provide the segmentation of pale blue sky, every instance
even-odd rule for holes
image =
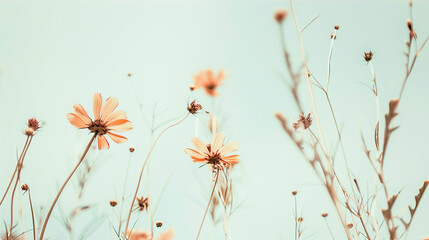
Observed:
[[[329,211],[329,222],[337,239],[345,239],[329,198],[308,164],[299,154],[274,117],[274,113],[280,111],[291,119],[299,115],[285,83],[289,81],[281,51],[278,26],[271,16],[278,7],[291,8],[287,1],[0,1],[0,166],[0,188],[1,192],[15,166],[15,158],[25,141],[24,131],[26,118],[36,117],[45,124],[34,139],[26,158],[22,178],[31,187],[34,204],[48,206],[89,139],[87,130],[77,130],[67,122],[66,115],[75,103],[81,103],[87,110],[92,108],[92,93],[101,92],[103,97],[114,96],[120,100],[119,108],[126,111],[136,128],[125,134],[130,142],[120,145],[112,144],[109,151],[96,152],[90,159],[97,159],[97,165],[84,194],[83,204],[96,204],[98,214],[82,214],[76,226],[78,232],[99,214],[105,214],[105,220],[89,239],[111,239],[112,209],[107,205],[110,198],[120,198],[130,145],[137,149],[132,156],[126,196],[130,198],[135,186],[140,166],[149,148],[150,133],[143,120],[135,95],[143,105],[143,114],[150,119],[154,104],[161,113],[156,122],[160,123],[184,113],[192,75],[205,68],[224,69],[228,74],[213,108],[211,100],[200,91],[192,95],[209,111],[218,113],[227,139],[240,141],[242,160],[235,172],[236,203],[243,203],[230,218],[233,239],[293,239],[293,200],[290,191],[299,190],[299,209],[303,209],[305,230],[303,239],[331,239],[320,214]],[[297,1],[295,5],[300,25],[304,25],[319,14],[324,14],[302,33],[308,64],[315,76],[324,81],[331,33],[335,24],[340,26],[333,53],[330,92],[339,123],[343,128],[345,146],[354,174],[368,191],[373,191],[375,176],[361,148],[360,131],[370,140],[375,122],[374,99],[370,91],[360,83],[371,81],[369,68],[362,58],[363,51],[375,51],[374,66],[379,85],[381,112],[386,113],[388,100],[398,96],[405,70],[404,41],[407,37],[406,21],[409,17],[407,1]],[[194,135],[195,117],[191,117],[182,124],[168,131],[156,147],[152,156],[151,183],[153,201],[157,201],[162,188],[171,175],[155,219],[164,221],[163,229],[175,228],[177,239],[195,238],[209,193],[210,172],[191,161],[183,152]],[[424,122],[429,116],[428,76],[429,54],[426,49],[418,60],[407,86],[396,123],[401,126],[392,139],[385,168],[387,181],[392,193],[402,190],[395,211],[406,216],[406,209],[424,180],[429,179],[429,160],[426,151],[429,131]],[[408,239],[420,239],[428,234],[429,197],[425,196],[413,223]],[[415,1],[414,20],[420,43],[429,33],[429,2]],[[319,94],[321,120],[327,133],[328,145],[333,149],[338,139],[323,95]],[[299,47],[293,22],[289,16],[285,25],[287,45],[297,68],[300,63]],[[60,208],[56,208],[47,233],[54,239],[60,239],[67,232],[60,225]],[[70,209],[74,204],[74,187],[70,183],[60,200],[62,209]],[[208,142],[210,133],[204,127],[209,118],[201,114],[199,136]],[[7,205],[0,207],[0,220],[9,220],[9,210]],[[148,215],[143,213],[138,224],[140,228],[148,228]],[[202,239],[207,239],[213,225],[207,220]],[[345,177],[341,156],[338,154],[338,172]],[[222,227],[217,225],[215,239],[222,239]],[[26,214],[26,230],[32,227]],[[127,77],[128,72],[133,74],[132,83]],[[302,88],[302,97],[307,98],[306,91]]]

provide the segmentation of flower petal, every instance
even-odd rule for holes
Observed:
[[[193,149],[187,148],[184,150],[186,154],[192,157],[200,158],[204,159],[205,157],[204,155],[197,151]]]
[[[110,132],[107,132],[107,133],[111,139],[117,143],[122,143],[127,142],[127,138],[120,135],[115,134]]]
[[[217,133],[214,137],[212,141],[211,148],[211,152],[214,153],[218,152],[218,150],[222,147],[224,143],[225,137],[223,134],[219,133]]]
[[[240,143],[236,141],[234,141],[224,145],[220,150],[221,155],[226,155],[232,152],[237,151],[240,147]]]
[[[109,97],[106,101],[104,106],[103,107],[101,111],[101,120],[104,122],[107,117],[113,112],[118,105],[119,103],[117,99],[113,97]]]
[[[82,105],[78,104],[76,104],[72,107],[74,107],[76,113],[85,123],[89,125],[91,122],[92,121],[91,118],[90,118],[85,110]]]
[[[199,158],[193,157],[191,155],[191,157],[193,160],[193,162],[200,162],[207,163],[207,160],[203,158]]]
[[[218,74],[216,81],[215,79],[215,84],[218,85],[219,85],[226,76],[226,72],[222,69],[221,69]]]
[[[222,157],[222,161],[223,160],[229,163],[230,164],[235,164],[239,162],[240,160],[240,156],[238,155],[230,155],[232,156]]]
[[[110,121],[111,122],[121,119],[127,119],[126,113],[123,111],[121,110],[117,110],[119,111],[116,111],[112,113],[108,116],[107,116],[104,121],[107,125]]]
[[[86,128],[89,126],[76,114],[72,113],[68,113],[67,116],[67,118],[72,125],[76,127],[81,129],[82,128]]]
[[[109,149],[110,146],[107,140],[104,136],[98,136],[98,146],[99,150],[100,150],[104,148]]]
[[[209,154],[209,153],[207,146],[200,140],[202,139],[196,138],[198,137],[193,137],[190,142],[193,144],[200,153]]]
[[[100,93],[95,93],[93,96],[93,106],[94,120],[99,120],[100,118],[100,114],[102,106],[102,98]]]
[[[133,129],[133,124],[130,122],[126,122],[125,124],[109,127],[108,129],[115,132],[122,132],[127,131]]]
[[[122,125],[131,121],[124,119],[117,119],[119,120],[112,121],[107,124],[106,125],[107,129],[108,128],[115,126]]]

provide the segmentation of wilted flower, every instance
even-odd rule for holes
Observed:
[[[207,94],[214,97],[218,95],[217,88],[226,76],[226,74],[224,70],[220,70],[217,76],[216,77],[212,69],[208,69],[200,72],[194,76],[194,82],[195,88],[204,88]]]
[[[306,118],[304,114],[305,113],[301,113],[296,123],[293,123],[292,125],[295,130],[296,131],[300,129],[304,129],[304,130],[310,127],[312,123],[311,113],[308,114]]]
[[[202,106],[195,101],[197,100],[193,100],[188,106],[187,108],[188,112],[192,114],[196,114],[198,111],[202,109]]]
[[[367,62],[371,61],[374,54],[373,55],[372,51],[368,51],[370,52],[364,52],[364,58],[366,62],[367,60]]]
[[[149,199],[146,197],[145,199],[142,195],[142,197],[138,198],[140,197],[135,198],[137,199],[137,203],[139,210],[139,211],[143,211],[148,209],[149,203]]]
[[[38,120],[35,118],[31,118],[27,120],[29,121],[28,122],[27,126],[28,126],[25,130],[25,134],[28,136],[33,136],[34,132],[38,130],[40,128]]]
[[[107,134],[111,139],[117,143],[122,143],[127,141],[127,138],[113,133],[110,131],[121,132],[130,130],[133,128],[133,124],[127,120],[127,117],[124,111],[114,111],[118,105],[118,99],[111,97],[107,99],[105,104],[102,108],[102,99],[101,94],[97,93],[93,95],[93,105],[94,121],[90,118],[84,108],[79,104],[74,104],[75,113],[68,113],[67,117],[71,124],[80,129],[87,128],[92,132],[98,136],[98,149],[106,148],[109,149],[109,144],[104,135]]]
[[[237,151],[240,146],[239,142],[231,142],[225,145],[224,146],[225,135],[218,133],[213,137],[212,143],[207,145],[203,143],[201,139],[195,137],[191,139],[191,143],[195,146],[197,150],[186,148],[184,152],[190,156],[194,162],[198,162],[210,164],[215,168],[221,168],[226,165],[229,165],[238,163],[240,159],[240,155],[235,155],[225,156],[232,152]]]

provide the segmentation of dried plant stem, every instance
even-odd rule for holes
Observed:
[[[31,135],[27,137],[28,141],[28,143],[23,151],[22,156],[21,154],[21,159],[18,160],[17,178],[16,179],[14,187],[11,194],[11,215],[10,232],[10,236],[12,236],[13,224],[13,207],[15,192],[20,179],[21,172],[23,164],[24,159],[28,149],[31,143],[33,136],[34,135]]]
[[[63,190],[77,169],[84,159],[84,158],[89,150],[95,138],[96,138],[98,134],[94,134],[93,136],[86,147],[86,148],[83,154],[78,162],[69,175],[66,180],[61,187],[56,196],[49,210],[44,222],[39,239],[39,240],[43,240],[44,235],[49,219],[54,208]]]
[[[214,194],[218,180],[219,176],[219,168],[216,172],[216,177],[215,179],[213,188],[206,208],[204,213],[203,218],[200,225],[197,235],[196,240],[198,240],[201,232],[204,221],[206,216]]]
[[[336,28],[331,38],[331,42],[329,52],[328,58],[327,71],[327,77],[326,92],[328,92],[329,85],[330,79],[331,65],[331,61],[333,48],[333,44],[336,36],[337,30]]]
[[[330,234],[333,240],[335,240],[335,239],[332,232],[330,227],[326,219],[326,216],[324,219]]]
[[[131,204],[127,219],[126,224],[125,231],[127,231],[129,224],[134,203],[137,197],[138,192],[143,174],[146,164],[157,142],[163,133],[167,131],[168,129],[173,127],[179,124],[185,120],[189,115],[190,113],[188,112],[184,118],[183,118],[179,121],[165,128],[157,137],[150,148],[142,167],[134,196],[132,201]]]
[[[36,240],[36,232],[35,223],[34,212],[31,198],[30,189],[28,191],[29,201],[31,212],[32,219],[33,231],[33,236],[34,240]]]
[[[298,228],[297,223],[298,225],[297,220],[297,198],[295,194],[294,197],[294,201],[295,209],[294,213],[295,221],[295,232],[294,230],[295,236],[295,240],[297,240],[297,234]]]
[[[27,138],[22,151],[20,157],[18,158],[16,166],[13,174],[9,182],[7,189],[6,189],[4,194],[0,202],[0,207],[3,202],[13,181],[16,174],[20,165],[20,161],[23,155],[28,143],[30,136],[27,136]]]
[[[119,219],[118,234],[119,236],[121,232],[122,222],[122,216],[124,204],[125,199],[126,185],[128,176],[129,168],[130,168],[131,156],[132,155],[130,152],[130,155],[127,166],[125,174],[125,177],[123,187],[123,191],[121,201],[121,207]]]

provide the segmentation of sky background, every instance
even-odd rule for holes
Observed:
[[[92,95],[99,91],[105,99],[111,95],[119,99],[119,109],[126,111],[135,128],[124,134],[130,141],[120,145],[111,143],[111,150],[91,151],[86,160],[95,164],[80,204],[91,204],[94,208],[78,217],[75,226],[75,240],[87,226],[98,226],[84,239],[114,239],[112,225],[117,226],[117,208],[112,209],[108,203],[111,198],[121,199],[126,169],[130,163],[125,197],[131,199],[142,163],[150,146],[151,133],[143,118],[150,122],[155,108],[155,126],[185,113],[188,99],[197,99],[207,111],[216,113],[227,140],[240,140],[242,161],[234,170],[235,196],[234,201],[238,207],[230,219],[230,226],[233,239],[293,239],[294,219],[294,200],[290,191],[298,190],[298,207],[304,218],[303,239],[332,239],[320,214],[327,211],[330,215],[327,219],[336,239],[345,238],[329,197],[312,170],[283,131],[274,114],[279,111],[292,120],[299,114],[287,86],[290,81],[281,50],[279,28],[272,15],[279,6],[290,10],[289,1],[0,1],[0,191],[4,191],[26,138],[23,132],[28,118],[35,117],[43,122],[43,127],[34,138],[25,160],[21,181],[30,186],[37,217],[43,217],[40,206],[49,207],[59,187],[78,159],[90,137],[87,130],[78,130],[68,123],[66,114],[73,111],[73,104],[81,103],[92,116]],[[376,177],[362,149],[361,132],[374,151],[372,136],[376,120],[375,100],[370,90],[361,83],[371,83],[370,69],[361,54],[371,49],[375,54],[373,62],[379,90],[381,113],[387,112],[388,100],[398,96],[405,72],[404,41],[408,36],[406,21],[409,17],[408,1],[297,1],[295,6],[301,28],[318,15],[323,14],[303,32],[304,49],[309,68],[320,81],[325,82],[330,38],[334,25],[340,26],[334,45],[331,70],[330,94],[343,135],[344,144],[353,174],[365,191],[374,192]],[[198,136],[208,142],[211,138],[207,127],[209,116],[200,114],[171,129],[160,140],[151,156],[150,181],[152,204],[159,203],[154,219],[163,221],[164,226],[155,233],[174,227],[177,239],[195,238],[210,192],[211,173],[192,161],[182,150],[191,146],[189,140],[196,134],[195,125],[198,121]],[[429,179],[429,161],[427,152],[429,107],[428,83],[429,55],[425,49],[420,56],[407,85],[395,124],[400,126],[391,139],[385,167],[387,183],[391,193],[401,191],[395,210],[398,215],[408,217],[407,208],[424,181]],[[220,89],[220,96],[213,101],[200,90],[189,95],[188,88],[195,73],[206,68],[225,69],[228,75]],[[61,222],[62,215],[67,214],[76,203],[77,174],[63,193],[48,226],[48,235],[53,239],[66,239],[68,235]],[[421,239],[429,234],[429,196],[424,196],[407,239]],[[321,92],[316,91],[320,117],[330,149],[334,149],[338,139],[327,104]],[[420,45],[429,33],[429,1],[415,1],[413,15]],[[287,46],[296,69],[300,67],[299,47],[293,20],[289,15],[284,25]],[[216,226],[207,218],[201,239],[223,239],[222,224]],[[346,175],[342,157],[338,151],[337,172],[345,180]],[[0,220],[9,222],[9,202],[0,208]],[[149,229],[148,214],[141,213],[137,228]],[[29,214],[24,214],[25,230],[32,229]],[[147,195],[147,178],[145,174],[141,195]],[[22,199],[24,212],[29,213],[25,194]],[[301,89],[303,99],[309,99],[303,83]],[[132,146],[137,149],[131,155],[127,149]],[[304,109],[312,111],[307,100]],[[377,207],[385,207],[381,200]],[[125,210],[131,202],[126,200]]]

